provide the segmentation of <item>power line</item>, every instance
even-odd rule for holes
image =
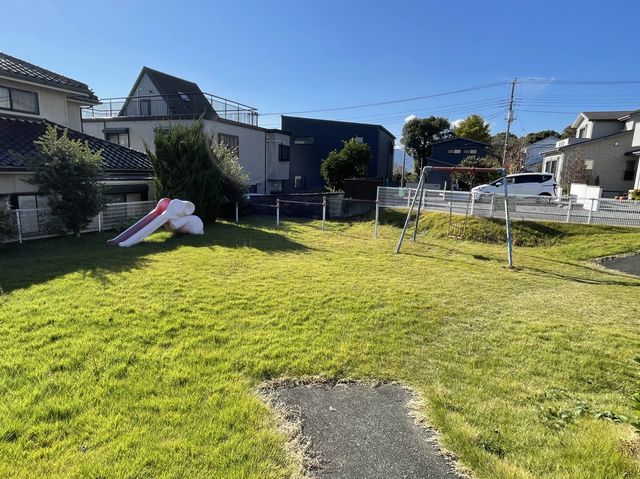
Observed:
[[[509,82],[501,81],[473,87],[428,95],[416,97],[392,100],[380,102],[347,106],[310,110],[283,112],[272,112],[260,114],[262,116],[288,115],[297,114],[316,113],[333,111],[346,110],[401,103],[451,95],[486,89],[505,85]]]

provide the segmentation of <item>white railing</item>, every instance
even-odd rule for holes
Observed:
[[[11,233],[5,242],[19,242],[63,235],[68,233],[61,230],[49,209],[18,209],[10,211],[10,227]],[[141,202],[115,203],[109,204],[100,212],[82,232],[96,232],[123,228],[130,225],[145,215],[155,207],[156,201],[143,201]]]
[[[640,201],[567,197],[557,198],[542,196],[530,196],[514,195],[509,197],[509,210],[511,220],[518,220],[560,222],[584,224],[599,224],[615,226],[640,227]],[[467,214],[474,216],[504,218],[504,196],[496,194],[482,194],[475,196],[469,192],[463,192],[435,190],[425,190],[421,209],[429,211],[440,211],[448,213]],[[378,187],[378,207],[400,209],[408,209],[411,201],[417,192],[415,188]]]

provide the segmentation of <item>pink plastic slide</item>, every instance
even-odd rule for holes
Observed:
[[[204,234],[203,223],[200,218],[192,214],[195,210],[195,205],[191,202],[174,199],[162,198],[154,209],[129,228],[116,237],[108,241],[108,244],[124,247],[129,247],[142,241],[149,235],[164,225],[168,230],[180,233],[187,233],[200,235]]]

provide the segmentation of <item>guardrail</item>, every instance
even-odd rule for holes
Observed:
[[[509,212],[512,220],[560,222],[582,224],[596,224],[631,227],[640,227],[640,201],[570,197],[562,197],[509,195]],[[484,194],[474,195],[470,192],[434,190],[425,190],[421,207],[423,210],[462,214],[480,217],[504,217],[504,196],[499,194]],[[416,188],[378,187],[378,206],[384,208],[407,209],[416,193]]]
[[[18,209],[10,211],[10,236],[4,242],[18,242],[65,235],[70,233],[64,231],[59,225],[49,209]],[[145,215],[155,207],[156,201],[144,201],[142,202],[114,203],[108,204],[90,223],[82,232],[91,232],[111,230],[128,226]]]

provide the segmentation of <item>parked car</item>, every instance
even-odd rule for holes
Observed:
[[[557,193],[557,183],[552,173],[520,173],[506,176],[508,192],[509,195],[527,195],[555,197]],[[480,185],[472,188],[472,192],[476,200],[485,194],[491,194],[495,193],[500,194],[504,194],[503,177],[489,184]]]

